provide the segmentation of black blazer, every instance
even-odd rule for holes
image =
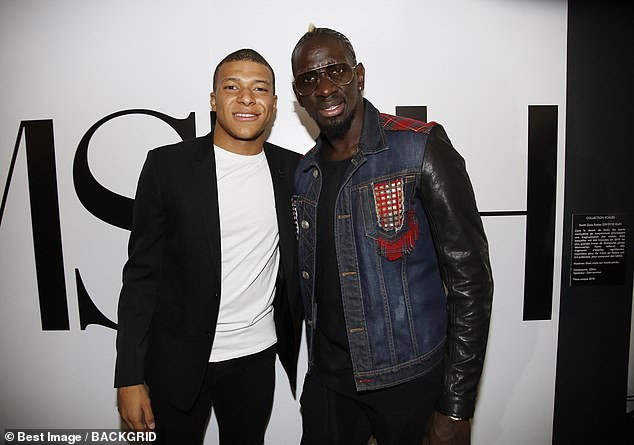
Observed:
[[[153,393],[158,393],[174,406],[186,410],[192,406],[201,386],[207,366],[217,323],[221,286],[221,269],[220,231],[213,133],[206,136],[151,150],[141,172],[135,197],[133,223],[128,249],[129,258],[123,269],[123,282],[118,309],[117,354],[115,374],[115,387],[127,386],[146,382]],[[300,155],[265,142],[264,150],[272,176],[279,233],[280,264],[274,306],[278,355],[288,376],[293,394],[296,389],[297,360],[300,345],[302,310],[299,294],[296,252],[291,204],[292,180]]]

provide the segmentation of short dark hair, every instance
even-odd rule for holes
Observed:
[[[217,75],[220,67],[225,63],[239,61],[249,61],[259,63],[267,67],[270,71],[272,75],[272,90],[275,95],[275,74],[273,69],[263,56],[253,49],[247,48],[243,48],[231,53],[222,59],[215,68],[213,76],[213,88],[215,91],[216,87]]]
[[[351,59],[353,65],[357,65],[355,51],[349,39],[342,33],[332,29],[316,27],[314,25],[310,25],[308,31],[298,41],[293,50],[291,58],[291,62],[292,64],[301,46],[306,42],[311,39],[319,37],[325,37],[339,40],[343,45]]]

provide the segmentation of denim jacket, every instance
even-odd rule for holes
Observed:
[[[423,375],[443,360],[446,380],[436,409],[446,414],[461,417],[472,417],[486,347],[493,286],[486,239],[463,160],[453,148],[441,126],[380,113],[365,99],[365,120],[358,151],[351,160],[336,199],[334,229],[336,255],[348,341],[356,386],[359,391],[389,387]],[[304,303],[309,356],[309,373],[313,363],[312,345],[318,314],[314,294],[317,205],[321,187],[321,174],[318,162],[323,143],[319,138],[316,146],[303,157],[296,171],[293,204],[298,239],[300,280]]]

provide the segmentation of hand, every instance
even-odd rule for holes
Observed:
[[[144,384],[135,385],[117,388],[118,409],[122,418],[131,429],[137,431],[153,430],[155,427],[155,422],[147,389]]]
[[[431,417],[427,427],[427,432],[422,445],[470,445],[470,422],[468,419],[460,420],[454,420],[443,414],[438,412],[434,412]]]

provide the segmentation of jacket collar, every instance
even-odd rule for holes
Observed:
[[[370,101],[364,98],[363,103],[365,110],[364,121],[359,143],[359,150],[353,158],[353,163],[361,163],[367,155],[372,155],[388,149],[381,123],[379,111],[374,107]],[[320,154],[326,145],[326,143],[321,133],[316,140],[315,146],[306,154],[307,164],[304,171],[317,166],[320,158]]]
[[[206,135],[196,139],[197,147],[195,151],[194,175],[196,183],[196,192],[199,197],[199,201],[212,260],[217,278],[221,280],[221,248],[217,180],[212,131]],[[284,213],[286,202],[290,203],[290,182],[286,180],[288,173],[286,167],[275,154],[271,144],[265,142],[263,148],[272,176],[272,180],[275,192],[276,211],[279,223],[287,219]],[[295,231],[291,228],[287,228],[288,234]]]
[[[213,131],[206,135],[201,138],[201,142],[198,146],[195,153],[195,157],[197,161],[202,161],[208,159],[210,154],[213,150]]]

